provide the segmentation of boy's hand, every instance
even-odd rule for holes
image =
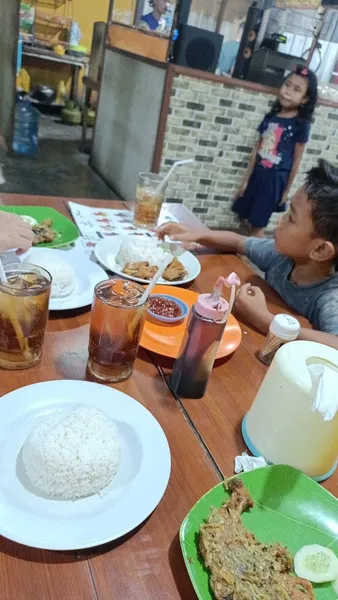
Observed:
[[[17,215],[5,212],[6,211],[0,211],[0,252],[4,252],[9,250],[16,249],[18,254],[27,251],[32,245],[34,234],[30,225]]]
[[[197,243],[202,233],[207,232],[209,228],[193,229],[185,225],[178,223],[174,223],[173,222],[164,224],[158,228],[157,233],[158,238],[163,241],[165,236],[169,236],[172,241],[179,241],[184,242],[186,246],[193,243]]]
[[[235,304],[236,315],[238,316],[266,334],[273,316],[268,309],[265,296],[259,287],[250,285],[252,283],[247,283],[239,290]]]

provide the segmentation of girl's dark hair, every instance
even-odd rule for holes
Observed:
[[[307,174],[305,185],[305,189],[311,208],[311,216],[315,235],[331,242],[338,251],[338,168],[323,159],[320,159],[318,165],[310,170]],[[336,264],[336,272],[338,269],[338,264]]]
[[[295,70],[291,73],[288,74],[283,83],[283,85],[293,73],[295,73],[303,78],[307,79],[308,85],[307,93],[308,99],[306,103],[298,107],[298,113],[299,117],[308,121],[312,123],[315,108],[317,101],[317,84],[318,86],[317,78],[314,72],[307,68],[301,65],[297,65]],[[279,99],[277,98],[272,107],[270,114],[276,113],[281,111],[281,107]]]

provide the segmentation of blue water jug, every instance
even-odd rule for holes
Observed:
[[[39,151],[38,137],[39,119],[40,115],[39,111],[34,108],[29,101],[22,100],[18,100],[16,105],[15,112],[14,128],[13,149],[15,153],[27,156],[35,156]]]

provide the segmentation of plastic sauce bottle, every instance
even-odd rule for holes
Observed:
[[[224,281],[224,277],[220,277],[217,282],[212,294],[201,294],[192,309],[178,358],[174,364],[170,384],[174,392],[183,397],[198,399],[204,396],[227,320],[226,315],[228,307],[228,302],[220,296]]]
[[[13,149],[17,154],[29,156],[35,156],[38,152],[39,148],[38,139],[39,117],[40,117],[39,111],[34,108],[29,101],[23,101],[21,100],[17,102],[15,110],[14,130]]]

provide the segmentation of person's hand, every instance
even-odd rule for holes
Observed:
[[[240,187],[237,194],[237,197],[241,197],[245,194],[248,184],[248,182],[244,180]]]
[[[0,211],[0,252],[4,252],[10,250],[17,249],[17,254],[26,252],[32,245],[34,234],[30,225],[17,215],[5,212],[6,211]]]
[[[237,295],[235,306],[236,315],[260,330],[266,333],[268,329],[273,316],[268,309],[266,299],[264,294],[260,288],[256,286],[252,286],[251,283],[247,283],[242,286]]]
[[[184,245],[190,245],[198,242],[202,234],[209,230],[207,227],[198,229],[193,229],[183,224],[170,222],[162,225],[158,228],[157,233],[158,238],[163,241],[166,235],[169,237],[171,241],[177,241],[184,242]]]

